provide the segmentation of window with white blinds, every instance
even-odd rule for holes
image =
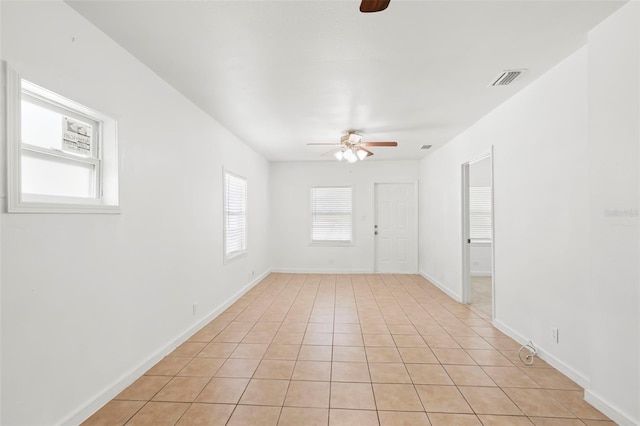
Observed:
[[[469,187],[469,209],[470,215],[469,219],[470,231],[470,240],[480,240],[491,241],[492,237],[492,222],[491,199],[491,187]]]
[[[229,259],[246,251],[246,215],[247,193],[247,183],[246,179],[237,175],[225,171],[224,180],[224,243],[225,257]]]
[[[333,242],[350,243],[352,240],[352,187],[312,187],[311,192],[312,234],[312,242]]]

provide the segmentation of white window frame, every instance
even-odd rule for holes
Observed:
[[[247,178],[227,170],[223,168],[223,251],[225,264],[236,258],[246,255],[247,251],[248,237],[247,209],[248,201],[248,183]],[[227,181],[228,177],[240,180],[244,182],[244,208],[242,214],[244,217],[244,227],[243,240],[241,243],[241,249],[227,253],[227,237],[228,232],[227,219],[230,213],[228,210],[228,200]]]
[[[310,229],[309,236],[311,241],[310,246],[354,246],[354,207],[353,199],[354,195],[352,186],[314,186],[310,188],[309,194],[310,198],[309,202],[310,210]],[[351,207],[350,218],[351,238],[348,240],[314,240],[313,236],[314,232],[314,218],[315,214],[314,207],[314,189],[349,189],[351,193],[350,195]]]
[[[22,79],[16,71],[6,64],[7,138],[8,201],[7,210],[11,213],[120,213],[119,202],[117,136],[117,122],[110,117]],[[93,158],[83,158],[54,150],[23,144],[21,134],[21,105],[23,92],[32,97],[49,104],[54,108],[66,110],[99,123],[97,131],[97,155]],[[62,159],[91,164],[95,165],[95,197],[72,197],[38,194],[28,194],[22,192],[22,160],[23,150],[38,155],[58,157]]]

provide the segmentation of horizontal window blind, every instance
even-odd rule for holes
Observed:
[[[471,240],[492,240],[492,226],[491,195],[491,187],[469,187],[470,235]]]
[[[247,184],[246,179],[229,173],[225,173],[225,198],[224,202],[225,218],[225,254],[228,256],[246,250],[246,214]]]
[[[352,187],[314,187],[311,189],[312,219],[312,242],[352,242]]]

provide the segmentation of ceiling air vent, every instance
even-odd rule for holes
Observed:
[[[494,79],[490,86],[503,86],[511,84],[516,78],[522,74],[526,70],[506,70],[501,72],[498,77]]]
[[[424,145],[420,148],[423,150],[426,150],[431,148],[433,146],[431,145]]]

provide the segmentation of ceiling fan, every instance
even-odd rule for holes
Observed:
[[[385,10],[388,6],[391,0],[362,0],[360,7],[360,11],[364,13],[379,12]]]
[[[340,147],[324,154],[322,156],[334,155],[337,160],[341,161],[344,159],[350,163],[355,162],[359,160],[363,160],[367,157],[374,155],[374,153],[363,147],[397,147],[397,142],[362,142],[362,136],[352,131],[347,131],[347,133],[340,138],[340,143],[307,143],[308,146],[335,146]]]

